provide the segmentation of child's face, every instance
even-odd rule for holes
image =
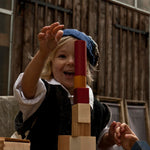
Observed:
[[[58,49],[54,58],[52,62],[52,71],[54,78],[69,90],[71,94],[72,94],[74,87],[74,43],[76,39],[70,39],[70,40]]]

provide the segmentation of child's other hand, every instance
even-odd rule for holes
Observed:
[[[120,122],[116,122],[114,120],[110,126],[109,130],[109,134],[110,138],[114,141],[114,144],[118,144],[116,145],[120,146],[120,138],[117,134],[116,136],[116,130],[119,126],[120,128],[121,123]]]
[[[47,55],[54,49],[56,48],[57,44],[57,43],[61,38],[63,34],[62,28],[63,30],[64,26],[65,25],[60,25],[59,22],[56,22],[54,23],[49,26],[47,26],[43,27],[38,35],[38,38],[40,46],[40,51]]]

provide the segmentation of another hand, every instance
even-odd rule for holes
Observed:
[[[120,143],[122,147],[126,150],[131,150],[131,149],[135,142],[139,140],[137,136],[135,134],[129,127],[127,124],[124,123],[120,125],[121,126],[117,128],[116,131],[116,136],[119,140],[120,137]]]

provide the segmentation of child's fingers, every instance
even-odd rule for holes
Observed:
[[[59,22],[55,22],[49,26],[49,29],[52,29],[61,24]]]
[[[44,26],[41,30],[40,32],[44,33],[51,32],[55,27],[59,25],[59,22],[56,22],[54,23],[49,26]]]
[[[40,40],[42,36],[46,35],[46,37],[53,39],[55,39],[55,37],[58,31],[64,28],[64,25],[60,25],[60,23],[58,22],[56,22],[50,25],[51,26],[46,26],[42,28],[38,36]],[[45,34],[42,34],[43,33]],[[58,37],[59,39],[59,36]]]
[[[115,127],[117,123],[114,121],[113,121],[110,126],[110,130],[114,130]]]
[[[109,131],[112,136],[113,136],[115,142],[119,147],[121,143],[120,136],[120,127],[121,123],[119,122],[117,122],[113,121],[113,122],[110,126],[110,127]]]
[[[54,37],[55,37],[56,33],[64,27],[64,25],[61,25],[57,22],[49,26],[49,28],[46,33],[49,35],[47,36]]]
[[[111,125],[110,124],[110,128],[115,129],[118,127],[120,127],[121,123],[119,122],[113,121]]]
[[[110,124],[110,129],[113,130],[114,130],[122,124],[119,122],[113,121],[111,125]]]
[[[40,32],[45,33],[46,33],[46,32],[49,28],[49,26],[44,26],[41,30]]]
[[[115,128],[120,127],[121,123],[119,122],[117,122]]]
[[[122,125],[121,123],[120,130],[122,132],[124,132],[126,129],[128,132],[129,129],[128,125],[124,123]]]
[[[119,137],[118,137],[117,133],[114,133],[114,138],[115,142],[119,147],[121,143],[121,141]]]
[[[60,24],[59,22],[56,22],[54,23],[49,26],[48,25],[48,30],[51,31],[57,26],[61,25]]]
[[[120,129],[121,133],[125,132],[127,134],[134,134],[134,133],[129,127],[127,124],[124,123],[120,126],[121,130]]]
[[[45,33],[41,33],[41,31],[38,35],[38,38],[39,40],[43,40],[45,36]]]
[[[114,136],[115,131],[116,133],[116,128],[120,126],[120,124],[122,123],[118,122],[113,121],[113,122],[110,126],[109,131],[110,135]]]
[[[61,31],[64,27],[64,25],[60,25],[56,26],[53,30],[53,35],[55,36],[60,29]]]
[[[120,127],[117,127],[116,130],[116,134],[119,138],[121,136],[120,129]]]
[[[117,122],[115,121],[113,121],[111,125],[114,126],[116,126]]]
[[[58,42],[61,38],[63,35],[63,31],[61,30],[59,30],[56,35],[55,40]]]

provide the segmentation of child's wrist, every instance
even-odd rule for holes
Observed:
[[[107,137],[107,139],[111,145],[112,145],[116,144],[114,135],[111,135],[108,131],[108,135],[106,135]]]
[[[47,53],[39,49],[39,54],[42,59],[45,60],[48,58],[49,54],[50,53]]]
[[[105,133],[102,138],[99,144],[100,149],[101,148],[105,148],[113,146],[115,143],[114,139],[109,133]],[[109,142],[108,143],[108,141],[109,141]]]

